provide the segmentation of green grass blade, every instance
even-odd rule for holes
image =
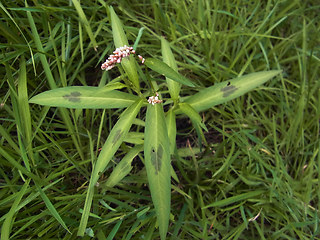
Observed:
[[[164,75],[166,77],[171,79],[172,80],[187,86],[194,87],[194,84],[188,79],[184,77],[174,70],[169,66],[165,63],[157,59],[153,58],[149,58],[145,60],[144,64],[148,67],[156,72],[157,72]]]
[[[23,139],[24,145],[25,146],[28,153],[29,158],[32,160],[33,165],[35,165],[34,156],[32,152],[32,144],[31,146],[33,132],[32,131],[32,127],[30,110],[28,101],[27,84],[26,66],[26,62],[24,58],[22,58],[20,66],[20,70],[18,82],[18,100],[19,116],[21,119],[21,131],[23,135]],[[30,165],[29,162],[26,166]]]
[[[22,121],[24,137],[28,143],[30,143],[32,134],[31,127],[31,119],[29,106],[28,101],[27,85],[26,68],[26,63],[24,58],[23,58],[20,65],[20,70],[18,82],[18,103],[19,111]]]
[[[1,239],[5,240],[9,239],[11,229],[13,224],[14,218],[14,214],[15,214],[19,204],[29,185],[30,181],[30,179],[28,179],[23,186],[19,192],[12,205],[1,228]]]
[[[27,197],[16,207],[15,212],[17,212],[22,208],[24,207],[35,199],[40,195],[38,191],[32,193]],[[49,184],[45,184],[47,185],[43,188],[43,192],[44,191],[50,188],[63,179],[61,178]],[[1,222],[6,218],[8,213],[7,214],[0,217],[0,222]]]
[[[41,179],[36,175],[35,175],[29,171],[15,160],[10,154],[5,151],[5,149],[0,146],[0,155],[1,155],[15,168],[16,168],[24,174],[29,177],[33,179],[34,180],[41,181]]]
[[[178,68],[172,52],[168,41],[164,38],[162,36],[161,41],[161,46],[163,61],[165,63],[175,71],[178,72]],[[181,86],[179,83],[167,77],[166,78],[166,79],[171,98],[175,100],[176,98],[176,101],[179,97],[179,94]]]
[[[186,213],[188,209],[188,205],[185,203],[182,208],[179,215],[178,220],[176,222],[175,226],[171,239],[174,240],[172,239],[177,239],[179,231],[183,225],[186,215]]]
[[[24,31],[22,31],[20,27],[19,26],[19,25],[15,20],[10,14],[1,2],[0,3],[0,8],[7,14],[19,31],[19,32],[23,38],[25,42],[29,49],[32,60],[33,65],[34,69],[34,72],[36,72],[34,58],[33,52],[31,47],[25,35],[24,36]],[[17,40],[15,41],[19,40],[19,38],[15,38],[15,36],[12,36]],[[3,30],[2,28],[1,30]]]
[[[129,46],[128,41],[124,31],[123,28],[122,24],[120,20],[116,14],[113,8],[110,6],[110,10],[112,29],[113,37],[116,48],[117,48],[121,47],[125,45]],[[140,92],[139,80],[136,65],[135,60],[132,55],[128,57],[123,59],[122,60],[121,64],[127,74],[129,79],[132,83],[134,87],[136,92]]]
[[[44,202],[46,206],[52,215],[63,227],[65,229],[70,233],[71,233],[67,227],[65,223],[60,216],[58,212],[47,196],[38,184],[36,183],[37,190],[38,190],[40,195]]]
[[[26,120],[24,119],[27,115],[22,114],[29,108],[25,109],[19,104],[24,105],[27,98],[26,87],[26,70],[24,65],[25,63],[23,59],[19,67],[21,67],[18,80],[20,92],[18,96],[12,73],[10,69],[7,64],[5,65],[8,79],[8,83],[9,85],[13,111],[17,129],[17,137],[19,145],[19,152],[26,168],[30,173],[30,162],[27,156],[26,145],[28,145],[28,140],[26,134],[29,128],[23,124],[26,124]],[[29,118],[29,123],[31,124],[30,120]],[[27,136],[31,138],[31,135]],[[21,93],[24,92],[24,94]]]
[[[27,14],[28,19],[32,33],[33,38],[36,45],[37,50],[41,53],[39,57],[41,62],[47,79],[51,89],[53,89],[57,88],[50,66],[46,57],[43,53],[45,52],[42,45],[39,34],[38,32],[33,18],[31,12],[28,11]],[[74,127],[67,110],[65,109],[60,109],[61,116],[70,133],[75,132]],[[75,135],[71,134],[71,137],[78,151],[81,158],[84,159],[84,155],[79,143]],[[26,6],[28,6],[27,4],[26,2]]]
[[[8,130],[1,125],[0,126],[0,135],[3,139],[7,141],[11,148],[13,148],[18,154],[20,151],[20,150],[18,146],[15,142],[10,134],[5,130]]]
[[[138,97],[133,95],[115,90],[106,90],[102,88],[97,87],[81,86],[71,86],[73,87],[68,87],[51,90],[41,93],[31,98],[28,102],[47,106],[58,107],[76,108],[81,109],[87,108],[94,109],[117,108],[123,108],[128,106],[132,104]]]
[[[79,1],[77,0],[72,0],[73,3],[79,16],[80,20],[84,25],[92,44],[94,49],[96,50],[98,46],[97,42],[96,41],[93,33],[89,23],[81,6]]]
[[[119,183],[131,170],[132,168],[131,163],[134,157],[143,149],[143,145],[139,145],[134,147],[126,154],[126,155],[117,165],[113,170],[111,174],[108,178],[104,186],[107,187],[113,187]]]
[[[214,106],[228,101],[240,96],[257,87],[269,80],[280,73],[282,72],[278,70],[274,70],[270,71],[265,71],[261,72],[253,73],[237,78],[219,83],[211,87],[205,89],[188,98],[185,102],[190,104],[196,111],[203,111],[210,108]]]
[[[57,88],[57,86],[55,82],[48,62],[45,55],[43,54],[45,51],[42,45],[39,34],[38,32],[33,18],[31,12],[27,11],[27,15],[30,26],[32,33],[33,39],[37,48],[37,49],[40,53],[39,57],[44,69],[47,79],[51,89]]]
[[[257,191],[253,191],[241,194],[231,197],[218,201],[217,201],[202,208],[203,209],[205,209],[211,207],[221,207],[241,201],[252,198],[253,197],[257,196],[265,192],[266,191],[260,190],[255,190]]]
[[[111,231],[106,239],[107,240],[112,240],[116,238],[114,238],[120,227],[123,221],[121,220],[119,221],[118,221]]]
[[[170,208],[170,193],[171,189],[170,164],[170,151],[169,140],[162,105],[158,104],[153,105],[149,104],[147,108],[144,149],[146,170],[153,203],[155,207],[161,239],[165,239],[166,237],[169,222]]]
[[[144,99],[140,99],[133,104],[122,113],[118,121],[112,129],[103,147],[102,148],[96,163],[93,168],[93,171],[91,175],[90,182],[88,187],[86,199],[85,204],[82,215],[80,225],[78,231],[78,236],[83,236],[85,232],[92,203],[94,191],[94,188],[98,180],[101,173],[103,173],[107,165],[123,141],[131,126],[133,122],[143,103]]]

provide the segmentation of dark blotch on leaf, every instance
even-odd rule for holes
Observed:
[[[154,166],[156,170],[155,173],[157,174],[158,173],[157,170],[156,166],[157,164],[156,165],[157,158],[156,160],[157,156],[157,155],[154,148],[152,148],[151,151],[150,156],[151,154],[151,162],[153,166]]]
[[[162,145],[159,145],[157,150],[156,152],[154,148],[151,149],[151,162],[155,169],[155,174],[157,175],[161,168],[161,162],[163,154],[163,149]]]
[[[121,130],[118,130],[116,133],[116,134],[112,141],[112,144],[114,144],[120,139],[121,135],[122,135]]]
[[[160,172],[161,165],[161,161],[163,154],[163,149],[162,145],[159,145],[158,148],[157,156],[159,160],[158,167],[158,168]]]
[[[227,86],[221,89],[221,90],[223,93],[223,97],[227,97],[236,91],[238,88],[232,85],[228,86]]]
[[[81,93],[79,92],[71,92],[70,95],[64,95],[63,97],[65,98],[71,102],[79,102],[82,100],[79,98],[81,95]]]

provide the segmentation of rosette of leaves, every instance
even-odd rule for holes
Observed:
[[[130,172],[132,159],[143,149],[149,187],[157,218],[161,239],[165,239],[168,228],[170,213],[171,177],[174,173],[169,160],[175,148],[176,131],[176,116],[180,114],[188,115],[199,136],[203,135],[202,131],[207,130],[198,112],[209,109],[217,104],[221,104],[240,96],[257,87],[279,74],[280,70],[265,71],[253,73],[219,83],[199,91],[195,94],[179,101],[181,86],[195,87],[195,83],[178,73],[178,68],[168,41],[162,38],[161,45],[163,61],[153,58],[146,58],[144,64],[148,68],[160,74],[165,76],[168,90],[173,104],[166,113],[162,107],[163,103],[149,104],[144,96],[151,92],[142,93],[139,80],[139,74],[144,71],[138,71],[139,66],[133,56],[123,59],[119,66],[125,74],[125,84],[112,82],[103,87],[73,86],[58,88],[41,93],[31,98],[29,102],[49,106],[80,109],[111,109],[118,108],[125,109],[109,134],[94,165],[90,178],[78,233],[79,237],[85,234],[94,194],[99,178],[128,134],[141,108],[147,106],[145,121],[144,141],[137,143],[114,169],[106,184],[109,188],[115,185]],[[117,48],[129,44],[121,22],[111,6],[109,10],[111,20],[114,43]],[[124,86],[131,89],[131,93],[118,90]]]

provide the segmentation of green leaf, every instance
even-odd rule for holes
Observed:
[[[168,135],[170,144],[170,154],[173,154],[176,144],[176,134],[177,130],[176,125],[176,116],[174,111],[172,110],[174,109],[170,109],[167,113],[166,119],[166,123],[168,131]]]
[[[115,46],[117,48],[121,47],[125,45],[129,46],[127,38],[123,29],[123,26],[119,18],[115,12],[112,6],[109,7],[110,12],[112,28],[112,32]]]
[[[191,87],[194,87],[194,84],[188,79],[184,77],[170,67],[165,63],[157,59],[153,58],[149,58],[145,60],[144,64],[151,69],[159,73],[164,75],[164,76],[169,78],[172,80]]]
[[[98,181],[99,177],[104,171],[109,162],[116,152],[126,136],[131,126],[143,103],[145,99],[139,99],[129,107],[121,114],[119,119],[112,129],[105,143],[102,148],[98,158],[93,168],[88,188],[87,193],[85,204],[82,215],[80,225],[78,231],[78,236],[83,236],[85,232],[92,203],[94,191],[94,187],[95,187]]]
[[[110,90],[98,87],[80,86],[72,86],[70,87],[60,88],[47,91],[39,94],[31,98],[29,102],[47,106],[58,107],[76,108],[81,109],[88,108],[93,109],[116,108],[123,108],[128,106],[138,99],[138,97],[134,95],[122,92],[115,90]]]
[[[190,104],[196,111],[200,112],[210,108],[218,104],[226,102],[242,95],[266,82],[267,81],[282,72],[277,70],[273,70],[271,71],[264,71],[250,74],[237,78],[219,83],[207,88],[200,91],[194,95],[186,99],[185,102]]]
[[[139,29],[138,36],[136,38],[135,42],[133,46],[133,49],[136,50],[139,42],[142,36],[143,32],[145,28],[146,27],[142,27]]]
[[[205,125],[202,121],[202,119],[201,117],[195,109],[190,105],[186,103],[179,103],[179,109],[180,109],[182,113],[186,114],[190,119],[197,133],[198,137],[198,142],[200,147],[200,151],[201,151],[202,141],[206,142],[206,140],[204,134],[202,130],[203,129],[208,132],[208,131]]]
[[[172,52],[170,47],[169,42],[162,37],[161,40],[161,46],[163,61],[165,63],[175,71],[178,72],[178,68]],[[179,83],[167,77],[166,76],[166,80],[168,85],[169,92],[172,99],[178,99],[181,86]]]
[[[179,109],[190,118],[192,122],[196,124],[198,126],[202,128],[206,131],[208,131],[205,125],[202,121],[202,119],[200,115],[198,113],[190,104],[186,103],[179,103]]]
[[[132,168],[131,163],[134,157],[143,149],[143,145],[138,145],[131,149],[126,155],[117,165],[113,170],[111,174],[108,178],[104,186],[107,187],[113,187],[119,183],[126,175],[128,175]]]
[[[130,143],[136,145],[140,145],[144,143],[144,133],[136,132],[129,132],[127,135],[125,140],[123,140],[127,143]]]
[[[158,104],[153,105],[149,104],[147,108],[144,149],[145,161],[150,191],[151,191],[152,200],[156,211],[161,239],[165,239],[166,237],[169,222],[170,210],[170,193],[171,189],[170,164],[170,151],[168,134],[162,105]]]
[[[110,5],[109,9],[110,9],[111,20],[112,32],[115,46],[117,48],[121,47],[125,45],[129,46],[127,38],[123,29],[122,23],[116,14],[113,8]],[[139,80],[135,60],[132,56],[128,56],[130,57],[123,58],[121,62],[121,64],[123,68],[128,76],[129,79],[132,83],[135,88],[135,91],[138,92],[140,91]]]

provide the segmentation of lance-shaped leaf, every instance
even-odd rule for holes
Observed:
[[[188,79],[181,75],[170,67],[165,63],[157,59],[153,58],[149,58],[145,60],[144,64],[148,67],[156,72],[157,72],[164,75],[164,76],[182,84],[192,87],[194,87],[194,84]]]
[[[91,175],[90,182],[88,187],[86,199],[85,204],[82,215],[80,225],[78,231],[78,236],[83,236],[86,228],[94,193],[94,188],[98,181],[99,177],[104,171],[107,165],[120,146],[129,130],[133,122],[143,103],[144,99],[139,99],[122,113],[119,119],[116,124],[112,129],[105,143],[102,148],[98,158],[93,168],[93,171]]]
[[[273,70],[271,71],[264,71],[250,74],[237,78],[219,83],[211,87],[204,89],[200,91],[194,95],[186,99],[185,102],[189,104],[197,111],[203,111],[210,108],[214,106],[228,101],[240,96],[257,87],[264,83],[281,72],[282,71]]]
[[[132,168],[131,163],[133,159],[139,152],[143,150],[143,145],[138,145],[130,149],[130,150],[126,155],[116,166],[113,170],[111,174],[104,185],[104,187],[113,187],[119,183],[131,170]]]
[[[179,108],[181,111],[183,113],[188,116],[191,120],[194,127],[197,133],[200,149],[201,152],[201,140],[202,140],[206,141],[202,129],[203,129],[208,132],[208,131],[205,125],[202,121],[202,119],[200,115],[198,113],[190,104],[186,103],[179,103]]]
[[[190,104],[186,103],[179,103],[179,109],[190,118],[192,122],[196,124],[198,126],[202,128],[206,131],[208,131],[205,125],[202,121],[202,119],[200,115],[198,113]]]
[[[140,97],[115,90],[106,90],[103,88],[98,87],[80,86],[70,86],[72,87],[67,87],[50,90],[39,94],[31,98],[29,102],[47,106],[72,108],[81,109],[87,108],[94,109],[119,108],[123,108],[130,105]]]
[[[166,237],[169,222],[170,208],[170,199],[171,183],[170,170],[171,172],[170,163],[170,150],[169,141],[162,104],[157,104],[153,105],[149,104],[147,108],[146,121],[144,146],[145,164],[147,172],[149,186],[151,193],[153,203],[155,207],[161,239],[165,239]]]
[[[168,42],[165,38],[162,37],[161,40],[161,45],[162,55],[164,63],[165,63],[175,71],[178,72],[178,68],[172,52],[170,46]],[[178,99],[181,86],[179,83],[167,77],[166,79],[171,98],[174,99]]]
[[[173,154],[176,144],[176,131],[177,133],[176,124],[176,116],[174,111],[172,110],[174,109],[170,109],[167,113],[166,118],[166,122],[168,133],[169,140],[170,144],[170,154]]]
[[[113,8],[110,5],[109,10],[110,8],[111,21],[112,31],[114,42],[116,48],[122,47],[125,45],[129,46],[127,38],[123,29],[122,23],[116,14]],[[140,90],[139,81],[135,60],[132,56],[130,56],[123,59],[122,58],[121,64],[123,68],[127,74],[135,89],[138,93]]]

